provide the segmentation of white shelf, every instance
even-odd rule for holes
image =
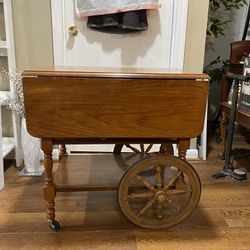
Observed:
[[[7,49],[5,48],[0,48],[0,57],[7,57],[8,56],[7,53]]]
[[[0,55],[1,57],[5,57],[8,56],[7,51],[7,42],[6,41],[0,40]]]
[[[15,147],[14,138],[10,137],[3,137],[2,140],[2,156],[3,158],[7,156]],[[0,105],[3,106],[2,102],[9,94],[10,96],[10,91],[0,91]]]
[[[10,96],[10,91],[0,91],[0,105],[2,106],[6,106],[4,105],[3,104],[3,100],[9,96]]]
[[[15,51],[13,29],[13,25],[11,0],[0,0],[2,7],[2,13],[0,13],[2,18],[1,19],[1,28],[5,29],[5,34],[6,38],[0,38],[0,60],[6,61],[7,57],[8,70],[11,71],[15,70],[16,66],[15,55]],[[12,123],[14,134],[14,138],[2,138],[2,122],[1,111],[0,114],[0,172],[0,190],[4,185],[4,174],[3,159],[15,148],[15,157],[17,166],[21,166],[22,162],[22,154],[20,142],[20,117],[13,112],[12,113]],[[11,81],[9,83],[9,91],[0,91],[0,108],[4,109],[2,101],[9,95],[13,96],[15,90],[13,85]]]
[[[8,49],[7,48],[7,42],[2,40],[0,40],[0,48]]]
[[[3,140],[3,146],[2,151],[3,149],[2,156],[3,158],[7,156],[15,147],[14,140],[14,138],[6,137],[4,137]]]

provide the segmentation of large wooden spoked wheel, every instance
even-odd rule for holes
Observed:
[[[147,154],[153,153],[153,145],[155,144],[133,144],[133,146],[130,144],[116,144],[113,151],[114,156],[116,163],[117,161],[118,166],[125,170],[126,170],[132,165],[139,160],[143,159]],[[158,151],[155,152],[157,153],[163,153],[167,154],[174,155],[174,153],[173,144],[169,142],[170,143],[161,144],[159,147]],[[123,153],[123,149],[126,149],[125,148],[130,149]]]
[[[197,173],[189,163],[177,157],[166,155],[158,155],[146,158],[133,165],[122,177],[118,190],[118,200],[121,210],[128,219],[135,224],[141,227],[151,229],[161,229],[173,226],[181,222],[191,214],[199,202],[201,190],[200,180]]]
[[[116,144],[113,151],[114,154],[121,154],[122,150],[122,149],[126,147],[126,148],[130,149],[131,153],[139,154],[143,156],[146,154],[151,153],[153,145],[154,144],[139,144],[139,147],[135,147],[130,144]],[[162,144],[159,149],[159,151],[163,153],[163,150],[165,154],[166,153],[173,155],[174,153],[173,147],[172,143],[165,143],[167,144]]]

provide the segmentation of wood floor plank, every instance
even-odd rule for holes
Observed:
[[[206,230],[190,230],[182,231],[182,233],[177,232],[173,229],[174,230],[168,230],[165,232],[151,232],[151,234],[141,231],[136,231],[137,247],[138,250],[148,250],[155,249],[166,250],[170,249],[187,250],[191,250],[189,249],[196,250],[206,249],[215,250],[219,249],[224,250],[234,249],[230,247],[229,240],[225,232],[214,227],[210,227]]]
[[[90,232],[86,231],[84,232],[69,232],[53,233],[49,233],[17,234],[12,234],[0,235],[0,240],[1,244],[0,248],[6,250],[52,250],[56,249],[65,250],[86,250],[137,250],[134,232],[126,231],[92,231]]]
[[[236,207],[238,208],[229,207],[226,209],[221,209],[221,212],[225,220],[229,227],[242,228],[249,228],[249,232],[250,230],[250,206],[246,207]]]
[[[141,229],[129,222],[120,211],[117,201],[117,195],[115,191],[103,192],[82,192],[58,193],[56,199],[56,217],[62,227],[60,233],[53,233],[48,226],[45,212],[46,208],[42,192],[44,177],[21,177],[17,176],[20,170],[14,166],[8,167],[5,171],[5,188],[0,194],[0,250],[25,249],[91,249],[146,250],[190,249],[243,250],[250,249],[250,180],[240,182],[228,178],[216,180],[211,177],[211,175],[222,170],[224,162],[217,157],[222,146],[212,141],[209,145],[210,154],[207,161],[197,160],[189,160],[200,176],[202,187],[201,200],[193,214],[183,222],[174,227],[165,230],[155,231]],[[75,158],[67,157],[61,163],[61,167],[55,162],[54,171],[57,182],[62,183],[78,184],[83,182],[88,183],[118,183],[121,176],[127,166],[133,163],[137,159],[130,159],[128,164],[123,160],[127,157],[120,159],[115,159],[105,154],[98,157],[80,155]],[[250,171],[249,157],[239,159],[240,164]],[[236,145],[249,147],[241,137],[237,137]]]

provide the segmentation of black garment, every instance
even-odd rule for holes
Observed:
[[[134,11],[122,12],[119,13],[103,15],[90,16],[88,19],[87,26],[94,29],[105,32],[116,33],[123,33],[139,31],[147,30],[148,28],[147,15],[146,10],[138,10]]]

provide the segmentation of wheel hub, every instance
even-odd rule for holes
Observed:
[[[156,201],[160,204],[164,204],[165,203],[167,199],[166,194],[164,191],[158,191],[157,193],[156,191],[155,197]]]

